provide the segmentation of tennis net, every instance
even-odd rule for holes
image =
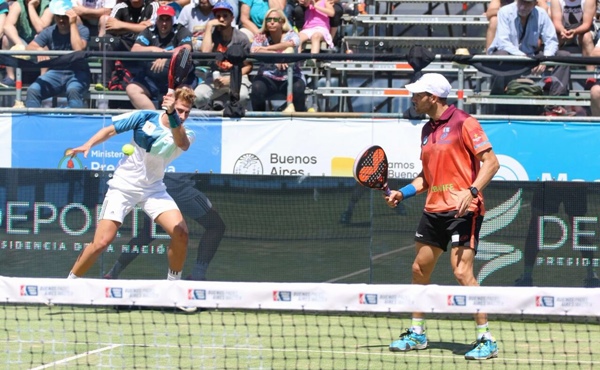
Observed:
[[[489,313],[491,331],[497,341],[500,353],[498,357],[485,362],[485,367],[546,369],[551,368],[592,368],[600,365],[598,346],[600,339],[600,290],[579,288],[499,287],[493,289],[480,287],[299,283],[251,283],[145,280],[53,279],[0,277],[0,347],[0,368],[13,369],[81,368],[165,369],[388,369],[424,366],[434,369],[481,367],[482,363],[463,359],[475,338],[475,325],[471,314],[481,311]],[[415,310],[427,312],[426,328],[429,341],[428,350],[399,353],[388,351],[389,343],[410,326],[411,312]]]

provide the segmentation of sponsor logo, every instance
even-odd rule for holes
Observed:
[[[536,296],[535,299],[535,303],[536,307],[553,307],[555,306],[554,301],[554,297],[552,296]]]
[[[447,305],[450,306],[466,306],[467,302],[467,296],[463,295],[448,295],[447,300]]]
[[[518,181],[528,181],[529,179],[528,175],[524,167],[515,159],[509,156],[505,155],[497,155],[500,166],[498,171],[493,178],[493,180]]]
[[[38,296],[38,286],[34,285],[21,285],[20,288],[20,296]]]
[[[522,189],[519,189],[513,196],[501,204],[491,209],[487,210],[480,232],[480,239],[477,248],[478,252],[474,259],[486,261],[479,271],[477,277],[477,281],[481,284],[483,280],[495,272],[505,267],[519,263],[523,255],[522,251],[511,244],[500,243],[496,241],[492,242],[485,240],[485,238],[510,225],[518,215],[521,209],[522,197]]]
[[[422,142],[422,146],[426,145],[428,141],[428,136],[427,136],[425,137],[424,137]]]
[[[123,289],[119,287],[106,287],[105,290],[105,297],[108,298],[116,298],[118,299],[123,298]]]
[[[443,132],[441,136],[440,135],[440,140],[445,140],[449,134],[450,130],[450,128],[449,127],[445,127],[443,130]]]
[[[361,293],[359,295],[359,304],[363,304],[374,305],[378,304],[378,298],[377,294],[373,294]]]
[[[417,232],[415,233],[415,237],[420,238],[424,237],[422,236],[424,235]]]
[[[191,300],[206,300],[206,290],[204,289],[188,289],[188,299]]]
[[[273,291],[273,301],[289,302],[291,301],[292,293],[289,291]]]
[[[255,155],[251,153],[246,153],[239,157],[237,161],[235,162],[233,172],[235,174],[239,174],[260,175],[264,173],[263,165],[260,159]]]
[[[78,155],[72,156],[70,154],[71,148],[65,150],[64,155],[60,160],[58,164],[58,169],[83,169],[84,167],[81,161],[77,156]]]

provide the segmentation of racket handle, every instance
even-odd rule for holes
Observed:
[[[391,194],[391,192],[387,184],[385,184],[382,189],[384,192],[386,196],[390,196]]]
[[[172,94],[174,93],[174,89],[170,88],[169,87],[167,94]],[[162,106],[162,108],[165,112],[169,109],[165,106]]]

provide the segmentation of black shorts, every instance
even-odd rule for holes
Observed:
[[[469,212],[465,215],[455,219],[456,211],[451,212],[435,213],[424,212],[418,226],[415,236],[415,241],[421,243],[438,247],[447,252],[447,245],[451,242],[452,247],[459,246],[469,247],[476,252],[479,238],[479,234],[483,219],[481,215],[475,216],[473,212]]]

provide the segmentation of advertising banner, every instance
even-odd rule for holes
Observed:
[[[73,158],[65,155],[68,149],[82,145],[101,128],[112,124],[111,116],[47,115],[26,115],[18,114],[12,116],[12,125],[6,128],[3,120],[0,126],[0,130],[4,131],[12,129],[12,134],[1,135],[3,138],[12,137],[10,148],[12,155],[7,157],[12,158],[11,165],[2,167],[50,169],[88,169],[98,171],[112,171],[124,155],[121,151],[121,147],[132,140],[132,133],[128,132],[118,135],[92,149],[86,159],[81,154]],[[196,132],[196,140],[189,150],[174,161],[166,171],[170,172],[203,172],[220,171],[221,126],[220,118],[190,117],[185,124]]]
[[[298,176],[323,176],[350,177],[355,156],[369,145],[378,144],[386,150],[390,164],[390,178],[410,179],[420,172],[420,133],[424,122],[399,119],[299,118],[294,117],[223,119],[215,117],[205,118],[191,116],[185,124],[196,132],[196,142],[168,168],[168,172],[183,172]],[[494,180],[547,181],[597,181],[600,177],[600,152],[593,150],[596,137],[600,136],[600,124],[591,122],[482,120],[482,124],[492,143],[502,166]],[[0,167],[49,169],[62,168],[84,168],[94,170],[112,170],[122,156],[121,147],[132,139],[127,133],[119,135],[96,147],[87,158],[65,156],[65,150],[84,143],[100,128],[111,123],[110,116],[32,115],[0,116],[1,150]]]
[[[356,155],[368,146],[376,143],[385,149],[390,163],[391,177],[398,178],[414,178],[420,171],[420,136],[421,124],[414,124],[409,121],[389,119],[383,120],[361,119],[303,119],[283,120],[278,118],[270,120],[260,119],[245,119],[243,125],[233,122],[223,121],[223,156],[221,173],[272,175],[319,176],[352,176],[352,168]]]

